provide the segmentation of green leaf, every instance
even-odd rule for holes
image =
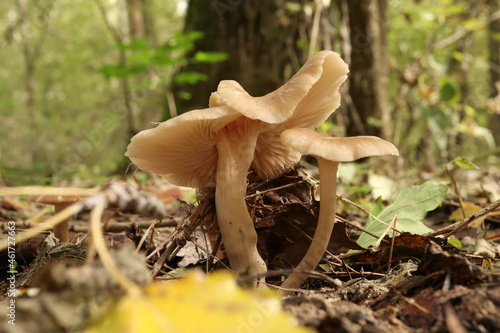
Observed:
[[[427,182],[421,185],[406,187],[391,197],[389,206],[385,207],[376,217],[386,223],[390,223],[394,216],[398,215],[395,228],[403,232],[408,232],[416,234],[423,234],[433,230],[424,225],[423,220],[428,211],[432,210],[439,206],[445,198],[447,191],[447,186],[431,182]],[[382,235],[386,228],[386,226],[370,216],[365,226],[366,230],[378,236]],[[376,239],[370,235],[363,232],[357,242],[359,245],[366,248],[375,243]],[[388,234],[393,235],[392,229]]]
[[[206,74],[195,72],[182,72],[184,73],[180,73],[175,76],[174,81],[178,84],[188,83],[189,84],[196,84],[197,82],[204,81],[208,80],[208,76]]]
[[[461,241],[459,239],[455,238],[448,238],[447,241],[447,243],[457,248],[461,249],[463,247]]]
[[[148,52],[135,52],[137,53],[132,53],[128,58],[128,63],[133,66],[136,65],[144,65],[146,66],[150,64],[151,60],[151,54]]]
[[[198,62],[205,63],[214,63],[224,61],[228,59],[228,55],[227,53],[219,52],[206,52],[198,51],[194,56],[194,60]]]
[[[106,78],[117,77],[126,77],[146,70],[146,66],[136,66],[126,67],[118,65],[107,65],[99,68],[97,71],[105,75]]]
[[[463,157],[458,157],[453,160],[453,161],[457,166],[463,169],[474,170],[478,169],[480,168],[467,159]]]
[[[449,102],[457,98],[458,94],[458,90],[455,84],[454,84],[449,80],[443,80],[440,87],[439,92],[441,100],[446,101],[444,102]]]
[[[149,46],[146,40],[138,39],[136,40],[134,40],[129,43],[120,44],[119,47],[120,49],[127,50],[148,50],[149,48]]]
[[[183,100],[188,101],[192,99],[192,94],[186,91],[180,91],[178,94],[179,98],[181,98]]]
[[[462,23],[462,25],[465,29],[473,31],[478,31],[476,30],[484,29],[486,22],[485,22],[479,18],[475,17],[477,18],[472,18]]]
[[[185,58],[181,57],[176,57],[170,54],[161,52],[156,52],[151,58],[151,62],[154,64],[161,66],[170,66],[179,64],[183,62]]]

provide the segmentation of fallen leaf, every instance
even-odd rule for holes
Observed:
[[[428,211],[434,209],[441,204],[445,197],[447,192],[447,186],[431,182],[423,183],[425,184],[406,187],[391,197],[389,206],[385,207],[381,212],[376,215],[377,218],[389,224],[396,214],[397,216],[396,229],[405,232],[417,234],[422,234],[433,231],[422,222]],[[364,229],[380,237],[387,227],[372,217],[369,217]],[[376,238],[366,233],[362,233],[357,242],[360,246],[366,248],[375,243]],[[393,235],[392,229],[388,233],[388,235]]]
[[[115,307],[92,326],[86,333],[113,332],[121,333],[136,332],[211,332],[217,333],[232,332],[289,332],[293,333],[310,332],[307,328],[298,326],[293,318],[282,311],[280,300],[269,291],[262,291],[244,290],[237,285],[233,276],[228,272],[218,272],[205,276],[198,272],[193,272],[180,281],[169,283],[156,282],[146,286],[143,294],[135,296],[128,295],[119,300]]]

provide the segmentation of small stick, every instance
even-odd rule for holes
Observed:
[[[458,188],[458,186],[454,178],[452,173],[448,168],[448,166],[445,166],[445,169],[449,175],[455,192],[458,198],[459,202],[459,206],[461,210],[463,218],[466,218],[466,215],[464,210],[462,197]]]
[[[349,221],[348,220],[338,216],[336,216],[337,219],[344,222],[348,224],[352,227],[360,231],[364,232],[369,235],[376,239],[378,238],[378,236],[368,231],[361,227],[360,227]],[[384,242],[389,243],[389,241],[384,239],[381,240]]]
[[[290,187],[292,187],[298,184],[305,182],[307,180],[302,179],[302,180],[296,182],[269,189],[261,191],[257,191],[256,193],[249,195],[246,196],[245,199],[251,198],[257,196],[264,194],[264,193],[278,190]]]
[[[391,264],[393,256],[393,252],[394,248],[395,238],[396,238],[393,233],[392,241],[391,239],[391,244],[389,256],[388,267],[388,272],[389,272],[391,268]],[[391,225],[393,221],[394,222],[394,226],[396,226],[397,219],[397,215],[396,214],[391,222]]]
[[[394,231],[400,234],[402,233],[402,232],[394,228],[384,221],[375,216],[367,210],[362,207],[359,205],[353,202],[341,195],[337,195],[337,198],[340,200],[350,204],[354,206],[364,212],[377,221],[386,226],[389,227]]]
[[[387,227],[381,235],[374,244],[375,247],[378,247],[380,244],[382,240],[391,228],[393,229],[395,229],[391,227],[396,224],[395,223],[395,222],[397,218],[397,215],[395,215]],[[394,234],[393,237],[394,239]]]
[[[102,215],[107,204],[106,198],[100,195],[100,200],[96,201],[94,208],[91,213],[90,220],[92,237],[95,248],[103,265],[109,273],[123,289],[133,296],[137,296],[141,294],[141,292],[138,286],[122,274],[121,272],[114,262],[106,246],[101,226],[101,221]]]
[[[486,215],[500,206],[500,199],[499,199],[477,212],[462,220],[432,232],[426,234],[423,236],[435,236],[442,235],[448,233],[444,238],[448,238],[462,228],[467,225],[471,223],[477,219]]]

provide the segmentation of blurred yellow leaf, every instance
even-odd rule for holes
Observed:
[[[449,218],[449,220],[454,221],[459,221],[469,216],[472,215],[482,209],[482,207],[474,204],[470,202],[463,202],[462,204],[463,212],[465,213],[465,217],[463,215],[462,210],[460,207],[453,211]],[[488,215],[483,216],[477,219],[472,223],[472,227],[476,228],[480,227],[479,226],[484,220]]]
[[[228,272],[218,272],[206,276],[196,272],[190,274],[182,280],[170,283],[152,283],[146,287],[143,294],[139,296],[126,296],[119,300],[111,312],[105,315],[89,329],[87,333],[176,332],[201,332],[212,333],[237,332],[288,332],[292,333],[311,332],[309,329],[297,326],[293,318],[283,312],[279,298],[274,296],[271,291],[249,291],[241,289],[236,283],[233,276]]]

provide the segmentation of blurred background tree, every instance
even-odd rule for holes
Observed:
[[[500,15],[498,1],[480,0],[471,4],[464,0],[365,0],[277,0],[244,1],[240,0],[149,0],[107,0],[79,1],[17,0],[1,3],[0,76],[0,172],[7,184],[59,182],[64,179],[93,179],[97,176],[122,173],[128,161],[122,157],[131,135],[149,126],[149,122],[164,120],[191,109],[206,107],[210,94],[222,79],[236,79],[253,95],[261,95],[277,88],[294,74],[312,53],[322,49],[331,49],[340,53],[351,66],[350,78],[342,88],[343,102],[341,109],[332,116],[332,125],[322,129],[336,135],[376,134],[398,144],[408,166],[434,168],[460,155],[481,161],[498,153],[497,143],[500,139],[500,99],[498,95],[500,70]]]

